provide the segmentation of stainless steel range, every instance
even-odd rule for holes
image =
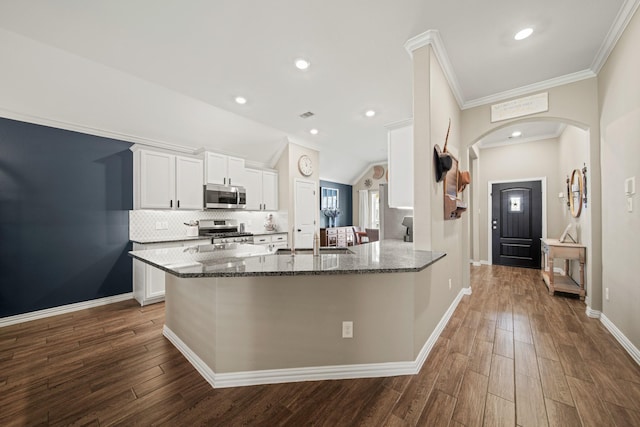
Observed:
[[[245,231],[241,231],[242,227],[237,224],[237,222],[230,220],[199,220],[199,235],[205,237],[212,237],[212,244],[227,243],[242,243],[253,244],[253,234]]]

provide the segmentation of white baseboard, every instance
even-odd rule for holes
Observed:
[[[413,375],[419,372],[438,338],[451,317],[463,296],[471,294],[471,287],[461,290],[439,322],[414,361],[364,364],[352,365],[340,365],[252,371],[225,373],[216,373],[204,362],[178,337],[165,325],[163,329],[163,334],[185,357],[212,387],[217,388],[309,381],[366,378]]]
[[[601,322],[607,329],[617,340],[624,348],[635,361],[640,366],[640,351],[607,317],[604,313],[601,313],[599,317]]]
[[[0,327],[2,327],[25,322],[69,313],[90,308],[106,305],[127,300],[133,299],[133,293],[127,293],[118,295],[61,306],[12,316],[0,318]]]
[[[492,264],[488,261],[484,260],[474,261],[476,260],[470,260],[470,262],[473,266],[477,266],[478,267],[482,265],[490,265]]]
[[[587,305],[586,308],[585,312],[588,317],[597,319],[601,318],[601,312],[597,310],[592,309],[591,307]]]

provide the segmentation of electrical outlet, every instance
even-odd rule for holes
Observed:
[[[609,288],[607,288],[609,287],[605,288],[605,298],[608,302],[609,300]]]
[[[452,289],[452,280],[453,279],[449,278],[448,283],[449,289]]]
[[[351,321],[343,321],[342,324],[342,338],[353,338],[353,322]]]

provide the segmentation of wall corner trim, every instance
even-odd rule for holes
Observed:
[[[114,303],[133,299],[133,293],[127,293],[123,294],[86,301],[51,308],[12,316],[0,318],[0,328],[11,325],[30,321],[64,314]]]
[[[432,29],[411,38],[405,42],[405,48],[411,57],[413,57],[413,51],[427,45],[431,45],[438,60],[460,109],[463,109],[464,101],[463,93],[444,45],[438,30]]]
[[[590,67],[590,68],[594,73],[598,74],[606,62],[609,56],[614,49],[616,45],[634,14],[640,5],[640,0],[626,0],[620,9],[614,21],[596,55]]]
[[[324,366],[251,371],[222,373],[216,373],[205,363],[170,329],[165,325],[163,329],[163,334],[185,357],[212,387],[217,388],[310,381],[363,378],[386,377],[404,375],[414,375],[419,372],[436,342],[464,295],[471,295],[471,287],[461,290],[442,317],[425,343],[414,361],[408,361],[366,364]]]
[[[640,364],[640,350],[619,330],[615,324],[610,321],[604,313],[601,313],[600,318],[601,322],[606,328],[616,339],[630,355],[639,366]]]

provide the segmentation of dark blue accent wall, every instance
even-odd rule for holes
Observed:
[[[132,208],[133,166],[130,143],[0,118],[0,318],[124,293],[132,292],[132,263],[126,252],[130,250],[128,212]]]
[[[353,225],[353,216],[352,193],[352,186],[350,185],[320,180],[320,188],[324,187],[337,188],[339,191],[339,206],[341,210],[341,214],[337,217],[336,226],[349,226]],[[320,228],[324,228],[328,227],[328,218],[320,210]]]

